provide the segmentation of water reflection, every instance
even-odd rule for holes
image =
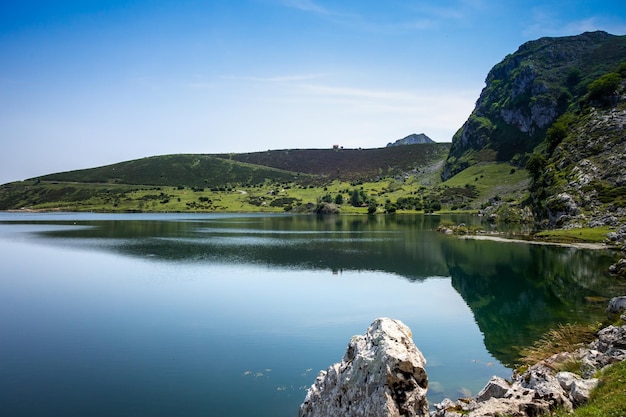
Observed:
[[[128,256],[162,262],[246,264],[288,269],[344,271],[381,271],[401,276],[412,281],[421,281],[433,276],[450,276],[454,287],[470,307],[490,353],[503,363],[512,364],[516,359],[515,347],[529,345],[548,329],[559,323],[596,320],[601,316],[603,307],[588,302],[589,297],[609,297],[621,291],[606,272],[613,259],[611,252],[485,241],[463,240],[437,234],[435,230],[439,223],[451,219],[438,216],[250,216],[138,216],[80,216],[69,219],[18,221],[4,221],[6,225],[38,225],[39,229],[31,232],[48,242],[61,241],[65,245],[111,251]],[[452,217],[453,221],[476,222],[480,219]]]

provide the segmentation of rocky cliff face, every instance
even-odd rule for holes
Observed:
[[[428,382],[425,370],[425,359],[413,342],[410,329],[400,321],[386,318],[380,318],[373,322],[364,336],[354,336],[351,340],[342,361],[331,366],[325,371],[320,372],[315,382],[308,391],[305,400],[300,406],[299,417],[325,417],[332,416],[355,417],[409,417],[428,416],[428,404],[426,397]]]
[[[570,127],[567,136],[555,149],[551,156],[547,159],[543,174],[549,176],[554,175],[553,185],[548,188],[548,196],[543,203],[538,204],[539,215],[555,226],[570,228],[582,226],[596,227],[601,226],[619,227],[622,219],[626,218],[626,133],[626,95],[622,94],[617,105],[603,108],[591,108]]]
[[[557,118],[570,108],[586,93],[588,84],[600,75],[617,67],[621,61],[626,59],[626,36],[616,36],[601,32],[593,32],[570,37],[544,38],[526,43],[515,52],[493,67],[486,79],[486,84],[470,117],[454,136],[452,146],[441,177],[446,180],[472,164],[489,161],[510,161],[523,164],[525,154],[534,150],[543,140],[547,130]]]

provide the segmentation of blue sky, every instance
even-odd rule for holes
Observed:
[[[526,41],[545,36],[573,35],[597,29],[620,35],[626,33],[626,4],[621,0],[592,1],[398,0],[297,0],[57,1],[3,0],[0,13],[0,184],[50,173],[91,167],[160,154],[242,152],[289,148],[378,147],[412,133],[425,133],[436,141],[448,141],[470,114],[490,68]]]

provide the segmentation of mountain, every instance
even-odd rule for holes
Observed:
[[[396,141],[392,143],[391,142],[387,144],[387,147],[396,146],[407,145],[418,144],[422,144],[435,143],[433,140],[423,133],[418,134],[412,134]]]
[[[579,101],[587,94],[589,85],[600,76],[617,68],[622,61],[626,60],[626,36],[617,36],[599,31],[585,33],[575,36],[552,38],[547,37],[525,43],[514,53],[507,56],[492,68],[486,78],[486,84],[477,101],[475,108],[467,120],[454,136],[451,149],[442,173],[442,179],[446,180],[469,166],[482,162],[505,161],[523,167],[530,153],[544,140],[547,130],[563,113],[575,111],[579,106]]]

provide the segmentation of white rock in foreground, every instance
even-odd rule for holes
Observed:
[[[331,416],[354,417],[411,417],[428,416],[428,403],[426,397],[428,382],[425,370],[425,359],[413,342],[410,329],[400,321],[387,318],[379,318],[372,323],[365,335],[352,337],[342,361],[329,367],[327,371],[321,371],[313,384],[308,391],[306,397],[299,410],[299,417],[327,417]]]

